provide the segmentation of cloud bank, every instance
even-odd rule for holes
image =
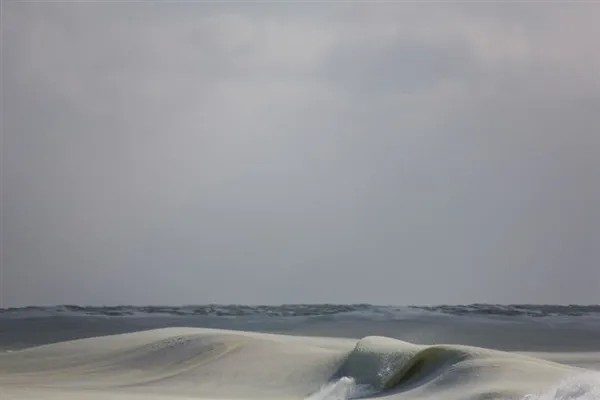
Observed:
[[[283,4],[45,3],[5,2],[2,12],[2,280],[0,299],[3,306],[35,304],[131,304],[368,302],[382,304],[419,304],[485,302],[516,303],[597,303],[600,287],[600,98],[599,3],[526,4],[298,3]]]

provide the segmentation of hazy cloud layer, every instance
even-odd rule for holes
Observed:
[[[2,182],[2,268],[1,305],[76,303],[80,304],[366,302],[385,304],[416,304],[476,302],[599,303],[600,283],[600,54],[600,4],[384,4],[300,3],[290,4],[28,3],[4,2],[2,20],[3,71]]]

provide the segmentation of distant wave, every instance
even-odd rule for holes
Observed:
[[[516,304],[512,305],[486,304],[419,306],[393,307],[389,306],[378,306],[367,304],[300,304],[272,306],[268,305],[257,306],[243,305],[212,305],[164,306],[89,306],[63,305],[46,307],[42,306],[35,306],[16,308],[0,308],[0,317],[55,316],[59,315],[82,316],[92,316],[96,315],[109,317],[159,315],[190,316],[188,315],[227,317],[252,316],[281,317],[313,317],[355,313],[384,314],[391,317],[398,316],[404,316],[408,313],[418,311],[459,316],[494,316],[527,317],[540,318],[554,316],[567,316],[571,317],[600,315],[600,305],[544,305]]]
[[[423,306],[411,306],[414,308],[431,311],[435,311],[455,315],[488,315],[511,316],[543,317],[554,316],[587,316],[595,314],[600,314],[600,305],[543,305],[521,304],[508,305],[492,304],[472,304],[468,305],[447,305],[431,306],[427,307]]]

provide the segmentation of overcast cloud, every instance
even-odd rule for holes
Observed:
[[[599,303],[600,287],[600,3],[420,3],[243,3],[22,3],[5,0],[2,11],[2,273],[0,305],[61,304],[339,303],[416,304],[488,302],[513,303]]]

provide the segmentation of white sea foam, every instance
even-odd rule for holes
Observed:
[[[307,397],[306,400],[349,400],[362,398],[377,393],[374,389],[368,385],[357,385],[355,379],[345,376],[335,381],[326,384],[317,392]]]
[[[594,372],[588,372],[572,376],[560,382],[549,390],[537,395],[532,395],[532,394],[525,396],[523,400],[596,400],[600,399],[600,373]]]

